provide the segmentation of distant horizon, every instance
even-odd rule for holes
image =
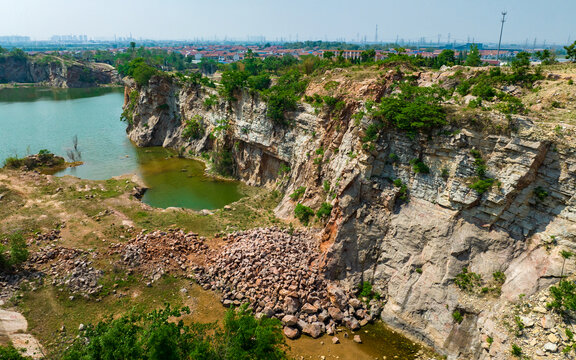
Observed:
[[[128,0],[122,1],[102,0],[97,3],[79,3],[68,0],[55,0],[48,2],[37,0],[20,0],[0,7],[6,15],[0,25],[0,36],[29,36],[33,42],[49,40],[54,35],[87,35],[89,39],[110,41],[120,37],[138,40],[167,41],[229,40],[242,41],[265,37],[268,42],[323,41],[343,41],[357,43],[409,43],[497,43],[500,31],[501,11],[507,11],[502,42],[508,44],[534,44],[567,45],[575,40],[576,34],[571,17],[576,11],[576,3],[563,0],[552,0],[547,3],[531,0],[486,0],[481,3],[464,4],[456,0],[443,0],[442,7],[427,0],[407,0],[401,2],[366,0],[351,4],[347,2],[319,0],[315,2],[295,0],[286,5],[267,0],[248,0],[244,1],[220,0],[217,7],[206,2],[178,0],[164,0],[160,6],[153,0]]]

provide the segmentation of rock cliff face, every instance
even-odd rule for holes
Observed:
[[[512,131],[489,132],[478,126],[448,127],[434,136],[415,136],[393,129],[386,129],[373,148],[364,149],[360,138],[367,119],[354,120],[351,116],[368,99],[375,99],[391,91],[391,85],[397,75],[391,71],[377,79],[351,80],[335,72],[331,74],[345,93],[346,106],[338,116],[305,104],[290,115],[291,126],[276,125],[266,117],[266,103],[257,97],[243,92],[234,103],[219,102],[209,108],[206,100],[216,92],[211,89],[178,85],[160,77],[153,77],[148,87],[137,89],[132,83],[126,87],[126,105],[134,112],[127,134],[138,146],[162,146],[185,150],[195,154],[216,149],[228,148],[235,162],[235,175],[250,185],[282,187],[285,195],[275,212],[280,217],[291,218],[296,204],[288,195],[301,185],[307,188],[300,202],[316,210],[323,201],[335,205],[322,233],[325,275],[349,287],[355,286],[362,281],[371,281],[386,299],[382,320],[417,336],[453,358],[507,358],[510,347],[509,334],[502,329],[499,313],[509,301],[516,301],[520,294],[532,295],[559,280],[562,263],[559,250],[576,250],[574,235],[576,228],[576,160],[573,147],[556,145],[552,139],[534,135],[536,125],[529,118],[517,116],[506,120],[495,115],[493,120],[507,122]],[[467,295],[453,283],[464,267],[488,280],[498,271],[507,275],[500,294],[481,296]],[[486,162],[488,175],[497,181],[482,195],[469,187],[477,173],[471,149],[476,149]],[[187,140],[182,137],[186,121],[196,115],[205,129],[202,139]],[[450,74],[418,74],[420,84],[446,83]],[[418,158],[430,167],[429,174],[416,173],[409,162]],[[321,93],[327,78],[310,85],[306,94]],[[405,197],[401,187],[392,183],[399,178],[408,190]],[[491,347],[480,347],[488,336],[495,340]],[[464,321],[455,322],[452,315],[458,310]],[[574,271],[573,265],[567,263],[568,272]],[[536,196],[544,188],[546,196]],[[290,166],[289,174],[281,171]]]
[[[0,83],[8,83],[12,82],[21,83],[39,83],[47,86],[60,87],[76,88],[97,86],[103,84],[111,84],[120,82],[120,78],[116,70],[111,65],[100,63],[83,63],[66,60],[51,56],[42,57],[40,54],[33,57],[20,57],[10,56],[0,57]]]

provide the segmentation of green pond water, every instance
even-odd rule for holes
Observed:
[[[203,164],[195,160],[175,158],[173,153],[161,148],[138,148],[129,141],[125,132],[126,123],[119,121],[124,98],[122,88],[58,89],[53,88],[21,87],[0,89],[0,164],[6,158],[12,156],[20,157],[46,149],[64,157],[73,146],[73,138],[77,135],[83,165],[58,172],[58,176],[71,175],[86,179],[101,180],[125,174],[134,173],[139,175],[150,189],[145,195],[143,201],[155,207],[182,207],[194,209],[216,209],[241,198],[238,182],[214,180],[205,176]]]

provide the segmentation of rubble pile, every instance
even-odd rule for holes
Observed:
[[[205,267],[195,267],[197,281],[205,288],[222,292],[222,303],[226,306],[250,303],[256,314],[280,319],[284,325],[284,334],[291,339],[304,334],[317,338],[325,333],[334,334],[337,325],[344,325],[352,330],[356,330],[378,316],[381,310],[378,302],[374,301],[367,305],[337,286],[326,281],[318,268],[320,253],[315,240],[305,232],[297,231],[291,234],[286,230],[275,228],[269,228],[232,233],[223,239],[229,243],[219,254],[208,259]]]
[[[96,269],[92,266],[92,261],[88,260],[89,256],[95,257],[97,253],[89,253],[85,251],[57,246],[49,245],[32,254],[28,262],[29,264],[44,265],[48,265],[44,271],[46,275],[51,275],[53,279],[52,284],[58,286],[65,286],[71,293],[86,296],[97,294],[103,287],[98,284],[100,279],[104,275],[103,271]]]
[[[206,255],[209,251],[208,245],[204,243],[205,238],[201,237],[194,233],[185,233],[181,230],[177,229],[172,229],[167,231],[154,231],[149,233],[141,232],[137,237],[126,243],[113,245],[113,252],[121,255],[121,261],[130,268],[136,269],[152,278],[152,280],[158,280],[165,272],[178,273],[185,273],[189,268],[191,263],[202,264]]]

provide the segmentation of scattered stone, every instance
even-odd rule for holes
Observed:
[[[557,352],[558,348],[559,347],[555,344],[550,342],[544,345],[544,351],[548,352],[552,352],[553,353]]]
[[[534,307],[533,311],[535,312],[544,314],[548,312],[547,311],[544,307],[540,306],[535,306],[537,307]]]
[[[556,323],[552,315],[550,314],[548,314],[541,318],[541,324],[544,329],[550,329],[555,327]]]
[[[525,327],[529,328],[534,326],[534,320],[532,318],[525,316],[521,316],[520,318]]]
[[[353,341],[357,343],[361,344],[362,342],[360,335],[354,335]]]
[[[549,334],[547,337],[547,338],[550,343],[554,343],[556,344],[559,340],[559,338],[554,334]]]
[[[332,338],[332,343],[335,344],[339,344],[340,342],[339,338],[335,336]]]
[[[79,331],[84,331],[86,327],[85,326],[85,325],[81,323],[78,328]]]

